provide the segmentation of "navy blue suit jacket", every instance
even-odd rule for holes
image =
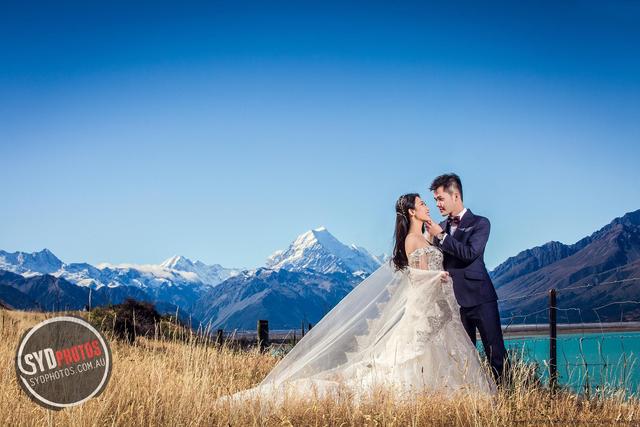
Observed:
[[[449,235],[449,228],[446,220],[440,224],[447,234],[442,244],[436,237],[433,242],[440,247],[444,254],[444,268],[452,276],[454,293],[460,306],[465,307],[472,307],[488,302],[497,300],[497,295],[483,259],[485,249],[490,233],[490,223],[487,218],[474,215],[468,208],[457,229],[453,235]]]

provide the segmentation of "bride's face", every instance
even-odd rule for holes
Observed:
[[[415,209],[413,209],[415,218],[423,222],[427,221],[429,218],[429,213],[430,213],[429,209],[426,204],[420,197],[416,197],[415,202]]]

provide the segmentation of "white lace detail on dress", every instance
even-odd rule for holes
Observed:
[[[427,270],[443,270],[443,260],[444,258],[442,252],[436,247],[431,245],[422,248],[418,248],[408,255],[408,265],[413,268]]]
[[[427,288],[414,292],[415,301],[418,305],[416,311],[422,313],[423,322],[416,322],[421,327],[415,330],[416,343],[421,346],[443,342],[445,326],[453,320],[454,309],[457,308],[454,295],[451,291],[451,284],[447,282],[435,284],[431,281]],[[420,270],[435,271],[443,271],[443,254],[437,247],[431,245],[414,250],[408,257],[409,267]],[[422,281],[419,272],[410,272],[412,287],[421,287]]]

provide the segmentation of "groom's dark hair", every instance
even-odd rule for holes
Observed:
[[[449,174],[444,174],[439,176],[434,179],[430,187],[430,191],[436,191],[439,187],[443,187],[445,191],[451,195],[455,189],[459,192],[461,200],[463,200],[463,193],[462,184],[459,176],[453,172]]]

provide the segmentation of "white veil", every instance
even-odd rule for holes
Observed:
[[[409,279],[406,271],[396,271],[389,263],[385,263],[358,285],[313,327],[276,366],[259,385],[277,385],[284,382],[306,378],[322,378],[334,371],[342,370],[346,367],[362,361],[384,342],[389,333],[403,316],[406,302]]]

